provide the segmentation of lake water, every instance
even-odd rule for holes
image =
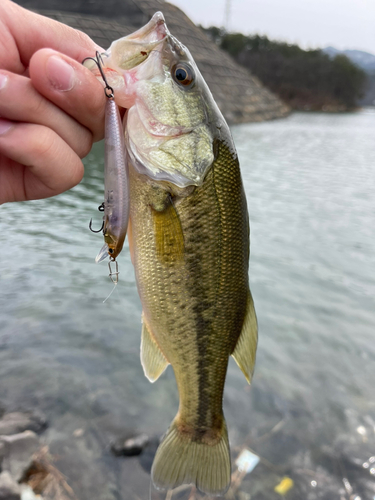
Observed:
[[[255,375],[251,390],[234,362],[230,362],[224,400],[233,460],[245,445],[261,457],[261,463],[242,481],[240,500],[281,499],[273,489],[285,475],[293,479],[294,486],[287,495],[287,499],[367,500],[375,498],[375,441],[375,114],[369,110],[353,114],[319,114],[297,113],[281,121],[233,126],[232,130],[240,158],[251,221],[251,247],[250,280],[259,322],[259,343]],[[103,144],[97,144],[85,161],[86,169],[84,181],[72,190],[52,199],[1,206],[0,319],[0,400],[8,409],[37,408],[46,414],[50,425],[43,437],[79,500],[148,499],[151,449],[139,458],[115,458],[110,451],[110,441],[126,434],[144,432],[152,437],[163,434],[177,411],[178,395],[171,367],[154,385],[144,377],[139,358],[141,308],[127,245],[119,258],[120,282],[108,302],[102,303],[112,288],[106,264],[95,265],[94,258],[102,244],[102,237],[87,230],[91,216],[95,227],[101,224],[98,208],[103,198]]]

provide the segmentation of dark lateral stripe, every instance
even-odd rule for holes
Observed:
[[[193,282],[195,286],[192,292],[198,300],[193,308],[196,333],[197,333],[196,342],[198,353],[197,365],[198,379],[198,402],[196,428],[206,428],[208,424],[207,419],[207,414],[210,407],[210,403],[211,397],[209,383],[209,368],[208,364],[209,360],[208,353],[208,346],[209,336],[212,325],[204,317],[204,313],[211,305],[208,300],[207,293],[199,281],[194,279]],[[186,260],[190,273],[199,276],[204,272],[198,255],[188,255]]]

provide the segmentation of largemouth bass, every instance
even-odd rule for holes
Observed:
[[[231,467],[227,430],[222,408],[223,393],[229,355],[233,356],[249,383],[253,373],[257,341],[257,323],[248,281],[249,243],[249,227],[247,207],[237,156],[229,129],[195,63],[187,48],[168,32],[162,13],[156,13],[148,24],[133,34],[116,41],[103,56],[108,83],[115,89],[116,103],[128,109],[124,122],[130,181],[130,223],[128,232],[130,249],[143,310],[141,361],[146,376],[154,383],[170,363],[173,367],[180,397],[179,410],[157,451],[152,470],[153,483],[160,488],[172,488],[184,483],[194,483],[203,493],[223,494],[230,485]]]

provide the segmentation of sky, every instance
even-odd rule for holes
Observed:
[[[296,43],[303,48],[321,48],[329,46],[333,46],[339,49],[359,49],[375,54],[375,0],[230,0],[229,31],[237,31],[246,34],[256,34],[266,35],[272,39]],[[195,24],[223,26],[224,22],[227,0],[166,0],[182,8]]]

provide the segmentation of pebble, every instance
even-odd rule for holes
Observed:
[[[12,412],[4,415],[0,420],[0,435],[8,435],[17,434],[28,430],[32,431],[36,433],[41,433],[47,427],[47,423],[45,418],[41,415],[37,413],[33,412],[28,412],[24,413],[18,412]]]
[[[25,431],[25,432],[9,436],[0,436],[0,441],[5,448],[5,453],[2,464],[2,470],[10,472],[15,481],[20,481],[24,473],[30,466],[32,462],[32,455],[40,448],[38,436],[33,431]]]
[[[149,440],[148,436],[145,434],[140,434],[140,435],[133,437],[125,439],[121,439],[112,443],[111,448],[112,452],[117,456],[133,456],[140,455],[147,444],[148,444]]]
[[[20,493],[21,495],[21,490],[19,485],[12,477],[8,471],[3,471],[0,475],[0,500],[20,500],[21,498]]]
[[[79,438],[83,436],[85,432],[86,431],[82,428],[79,428],[74,430],[73,435],[74,437]]]

